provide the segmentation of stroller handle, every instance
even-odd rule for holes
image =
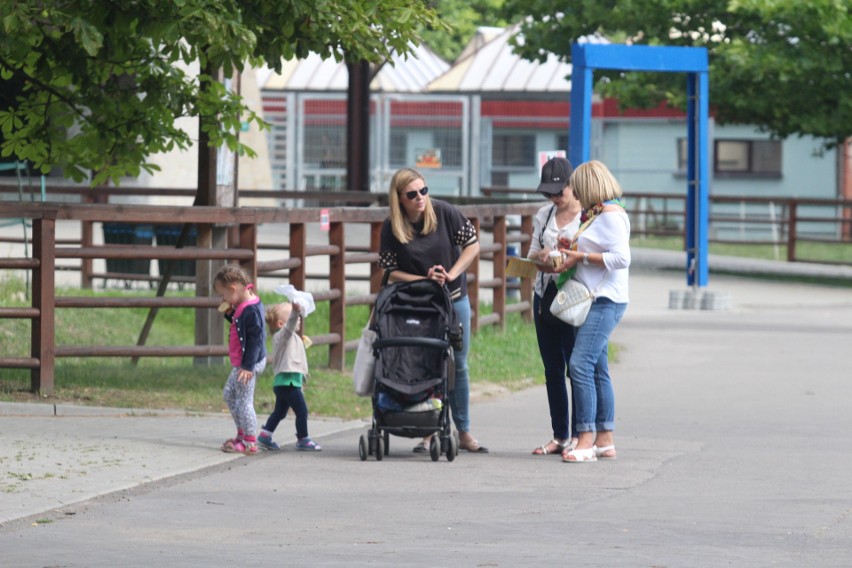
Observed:
[[[395,338],[378,339],[373,342],[373,349],[381,349],[387,347],[401,347],[414,346],[431,347],[441,349],[446,349],[450,347],[450,342],[441,339],[418,337],[393,337]]]

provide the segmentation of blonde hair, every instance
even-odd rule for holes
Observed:
[[[620,198],[622,194],[622,189],[619,183],[605,165],[601,161],[593,160],[579,165],[570,176],[570,184],[582,207],[586,209],[610,199]]]
[[[218,283],[224,286],[232,284],[240,284],[244,286],[249,286],[251,283],[248,275],[240,266],[233,264],[227,264],[218,271],[214,278],[214,284]]]
[[[267,324],[272,334],[278,332],[277,321],[286,321],[289,317],[292,311],[292,305],[288,303],[281,303],[270,306],[266,309],[265,318]]]
[[[414,239],[414,228],[404,211],[400,198],[400,192],[412,182],[418,179],[426,181],[421,173],[411,168],[404,168],[395,172],[390,182],[389,193],[389,204],[391,228],[395,238],[402,244],[406,244]],[[425,235],[434,232],[437,228],[437,217],[428,194],[425,200],[424,222],[421,234]]]

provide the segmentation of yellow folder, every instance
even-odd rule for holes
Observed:
[[[531,259],[509,256],[507,262],[505,274],[510,277],[532,278],[537,274],[539,263]]]

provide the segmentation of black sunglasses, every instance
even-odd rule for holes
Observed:
[[[427,195],[429,190],[428,186],[425,186],[419,190],[415,190],[407,192],[403,195],[409,200],[414,200],[417,196],[418,192],[422,196]]]

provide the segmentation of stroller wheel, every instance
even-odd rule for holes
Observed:
[[[447,461],[452,462],[455,458],[458,453],[459,446],[454,436],[450,436],[448,442],[448,450],[446,454]]]
[[[440,443],[438,440],[438,436],[432,436],[430,444],[430,456],[433,461],[438,461],[440,457],[441,453]]]
[[[384,431],[384,454],[385,456],[389,455],[389,443],[390,435],[388,431]]]
[[[367,437],[364,433],[360,437],[358,450],[359,452],[359,457],[361,461],[366,461],[368,454],[368,444]]]
[[[384,446],[384,440],[382,436],[378,436],[376,439],[376,451],[375,456],[377,461],[381,461],[385,455]]]

